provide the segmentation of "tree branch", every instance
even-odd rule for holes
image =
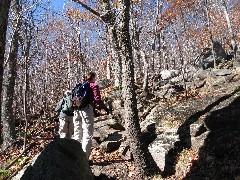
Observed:
[[[101,18],[100,15],[100,13],[99,13],[91,8],[91,7],[88,6],[82,2],[78,0],[71,0],[79,4],[87,10],[97,16]]]

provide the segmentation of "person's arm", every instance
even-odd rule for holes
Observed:
[[[94,95],[94,102],[98,105],[100,109],[104,109],[108,114],[109,112],[109,111],[107,107],[104,103],[101,98],[100,89],[99,91],[99,86],[96,84],[93,85],[95,86],[92,86],[93,91]]]
[[[60,112],[61,111],[64,99],[61,99],[58,103],[56,109],[55,107],[55,112]]]

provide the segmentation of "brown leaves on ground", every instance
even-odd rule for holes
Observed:
[[[92,170],[94,174],[95,169],[99,169],[94,167],[96,166],[100,167],[102,175],[103,174],[104,174],[110,178],[119,179],[135,176],[135,167],[132,161],[125,160],[121,158],[119,151],[117,150],[111,153],[108,153],[104,152],[99,148],[93,148],[92,151],[90,158],[93,162]]]
[[[27,139],[26,150],[30,145],[31,147],[30,149],[25,152],[20,156],[20,155],[23,151],[23,145],[24,129],[25,127],[24,122],[16,127],[17,137],[16,141],[13,145],[0,153],[0,179],[7,179],[23,168],[23,167],[33,159],[33,157],[43,150],[46,145],[53,139],[57,136],[57,131],[56,127],[53,122],[47,119],[39,119],[35,120],[32,120],[29,126],[27,133]],[[7,167],[14,161],[17,161],[8,168]]]
[[[196,152],[190,149],[183,149],[183,150],[179,155],[177,159],[176,168],[176,173],[175,175],[170,178],[172,179],[183,179],[190,170],[194,163],[195,162],[198,160],[198,152]]]

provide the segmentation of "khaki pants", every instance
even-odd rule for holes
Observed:
[[[60,138],[67,138],[71,139],[74,131],[73,118],[73,116],[66,116],[64,117],[59,119],[60,124],[59,126],[59,130]]]
[[[81,143],[82,143],[82,148],[86,155],[88,159],[91,153],[92,140],[93,134],[93,126],[94,120],[93,107],[90,105],[87,106],[79,110],[75,110],[74,113],[73,119],[74,129],[74,134],[73,138]]]

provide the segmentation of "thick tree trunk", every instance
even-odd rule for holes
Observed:
[[[134,69],[132,53],[132,48],[130,40],[129,27],[129,23],[130,17],[129,13],[130,9],[130,0],[119,0],[119,17],[120,21],[118,24],[118,28],[119,32],[117,33],[115,28],[116,24],[115,15],[110,8],[109,0],[105,0],[101,1],[104,14],[101,15],[97,12],[78,0],[72,0],[80,4],[89,11],[102,19],[108,26],[109,30],[115,30],[109,33],[112,34],[113,46],[120,44],[119,49],[115,49],[120,55],[118,58],[122,64],[122,77],[123,93],[125,113],[125,125],[128,135],[128,139],[131,146],[131,151],[133,154],[134,159],[136,168],[136,172],[140,180],[141,179],[147,179],[148,171],[146,156],[144,152],[144,147],[140,140],[141,132],[138,114],[136,94],[135,90],[134,77]]]
[[[16,72],[18,49],[18,33],[19,21],[20,20],[16,19],[13,22],[13,32],[12,41],[9,54],[9,59],[7,59],[6,79],[4,79],[3,88],[3,93],[2,112],[2,116],[1,116],[3,124],[3,150],[7,147],[12,144],[15,139],[16,134],[15,133],[15,122],[13,108],[13,101],[15,84]],[[19,15],[18,14],[19,3],[18,0],[14,0],[13,2],[12,0],[13,6],[13,10],[15,11],[15,15]]]
[[[3,97],[2,96],[2,89],[3,73],[4,55],[5,54],[6,36],[7,27],[8,23],[8,17],[11,1],[12,0],[1,0],[0,3],[0,97]],[[1,126],[2,122],[0,119],[0,138],[2,133],[1,131],[2,129]],[[0,106],[2,103],[2,99],[0,98]],[[0,109],[0,118],[1,116],[1,107]]]
[[[143,144],[141,144],[140,137],[141,133],[138,114],[136,94],[134,84],[134,68],[132,54],[132,49],[130,40],[129,27],[129,21],[130,17],[129,16],[130,0],[119,0],[120,21],[119,26],[119,38],[121,50],[121,54],[123,69],[123,93],[125,113],[125,125],[127,132],[129,142],[131,146],[131,151],[133,155],[135,163],[137,176],[141,179],[146,179],[148,174],[147,169],[147,163],[143,148]]]

